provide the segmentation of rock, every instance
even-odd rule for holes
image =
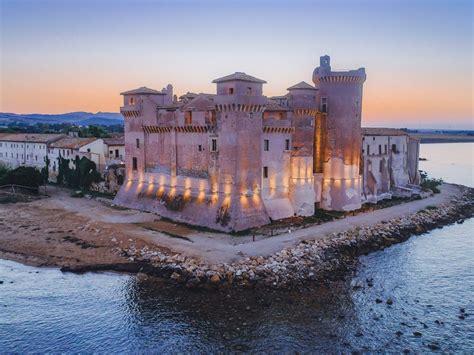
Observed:
[[[403,335],[403,332],[399,330],[399,332],[398,330],[395,334],[399,337]]]
[[[388,305],[392,305],[393,303],[393,301],[390,297],[388,300],[387,298],[386,304]]]
[[[465,313],[465,308],[460,308],[460,313]]]
[[[422,335],[422,333],[417,331],[413,332],[413,335],[416,337],[421,337]]]
[[[215,284],[220,282],[221,279],[220,279],[219,275],[215,274],[211,276],[210,281]]]
[[[381,299],[377,298],[376,297],[375,301],[378,305],[379,304],[383,302]]]
[[[0,279],[0,284],[3,284],[4,282],[5,281],[1,281]]]
[[[440,350],[440,346],[438,344],[434,343],[431,343],[427,345],[429,349],[430,348],[432,350]]]
[[[188,288],[193,288],[197,287],[200,283],[201,282],[199,278],[195,277],[188,280],[185,286]]]
[[[462,320],[466,319],[465,318],[465,316],[463,315],[459,315],[458,318]]]

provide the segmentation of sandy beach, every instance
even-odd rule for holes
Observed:
[[[251,256],[267,256],[305,240],[330,238],[329,234],[340,232],[358,226],[367,226],[407,215],[430,206],[441,205],[460,195],[462,191],[456,185],[444,184],[439,194],[420,200],[409,202],[375,211],[360,214],[269,237],[257,236],[255,242],[252,235],[236,236],[214,232],[204,231],[162,220],[154,214],[118,208],[110,206],[111,202],[104,199],[72,198],[69,190],[54,187],[48,188],[51,196],[30,202],[0,205],[0,258],[9,259],[32,265],[67,267],[89,266],[99,264],[103,266],[130,263],[129,257],[122,252],[131,248],[152,250],[194,258],[204,263],[227,263]]]

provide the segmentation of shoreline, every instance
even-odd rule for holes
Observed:
[[[452,193],[436,200],[432,196],[424,199],[425,208],[401,215],[389,221],[380,221],[372,224],[358,226],[350,221],[370,217],[374,212],[368,212],[344,221],[329,222],[320,226],[299,229],[291,237],[291,243],[288,235],[279,235],[254,243],[243,242],[233,245],[229,244],[229,248],[256,249],[253,256],[243,252],[240,258],[211,262],[186,252],[188,247],[179,251],[169,247],[171,243],[190,243],[185,241],[172,239],[168,245],[159,244],[156,238],[156,232],[136,228],[135,224],[156,220],[156,216],[135,211],[116,211],[120,219],[126,219],[116,228],[99,219],[97,226],[86,219],[83,211],[75,211],[74,225],[67,224],[70,216],[63,211],[53,210],[63,216],[62,223],[72,228],[67,231],[41,230],[40,236],[44,237],[49,247],[33,252],[25,245],[15,246],[12,242],[7,249],[0,238],[0,257],[30,265],[59,267],[63,272],[83,273],[93,271],[111,271],[133,273],[143,273],[165,279],[180,287],[197,288],[244,287],[295,288],[304,287],[309,283],[323,283],[340,279],[352,269],[360,255],[380,250],[436,228],[463,221],[473,216],[474,206],[474,189],[458,185],[444,184]],[[342,226],[351,225],[351,228],[343,228],[328,235],[311,234],[312,230],[321,232],[337,225]],[[396,207],[406,210],[415,209],[417,201],[386,208],[394,213]],[[275,252],[265,252],[258,247],[268,243]],[[97,209],[97,201],[81,201],[87,205]],[[0,225],[8,225],[8,218],[0,218]],[[47,235],[59,234],[61,239],[53,240]],[[104,215],[102,219],[109,220],[111,215]],[[443,203],[426,204],[435,201],[442,201]],[[19,241],[12,236],[11,242]],[[48,227],[49,217],[44,223]],[[228,236],[228,243],[234,239]],[[52,207],[46,202],[49,211]],[[181,226],[173,225],[175,229]],[[53,250],[58,255],[52,255]]]

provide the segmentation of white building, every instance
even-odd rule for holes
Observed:
[[[125,143],[124,136],[119,137],[109,138],[103,138],[103,142],[104,142],[106,154],[106,159],[107,165],[116,164],[120,164],[124,163],[125,159]]]
[[[31,166],[40,169],[44,167],[46,163],[45,159],[48,154],[48,146],[52,143],[67,136],[60,134],[14,134],[2,133],[0,136],[0,161],[11,168],[15,168],[21,166]]]
[[[416,188],[420,181],[418,169],[419,145],[419,140],[410,136],[402,130],[386,128],[362,128],[362,152],[361,169],[363,177],[363,200],[374,202],[383,198],[389,198],[393,195],[398,196],[404,196],[411,195],[412,190]]]
[[[50,144],[48,148],[48,152],[50,161],[50,175],[56,176],[58,171],[59,157],[71,160],[70,164],[71,166],[77,155],[78,158],[86,157],[95,163],[98,171],[102,171],[106,167],[105,147],[103,139],[93,138],[65,137]]]

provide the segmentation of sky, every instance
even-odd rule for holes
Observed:
[[[238,71],[242,71],[267,81],[263,89],[266,96],[286,94],[286,88],[303,80],[311,84],[312,73],[322,55],[330,54],[332,70],[366,68],[367,80],[364,86],[363,109],[363,125],[371,126],[430,128],[473,129],[473,46],[474,0],[353,0],[285,1],[241,0],[237,1],[191,0],[0,0],[0,112],[31,113],[61,113],[75,111],[99,111],[118,112],[122,102],[120,92],[142,86],[160,89],[171,83],[178,95],[190,92],[215,92],[213,79]]]

